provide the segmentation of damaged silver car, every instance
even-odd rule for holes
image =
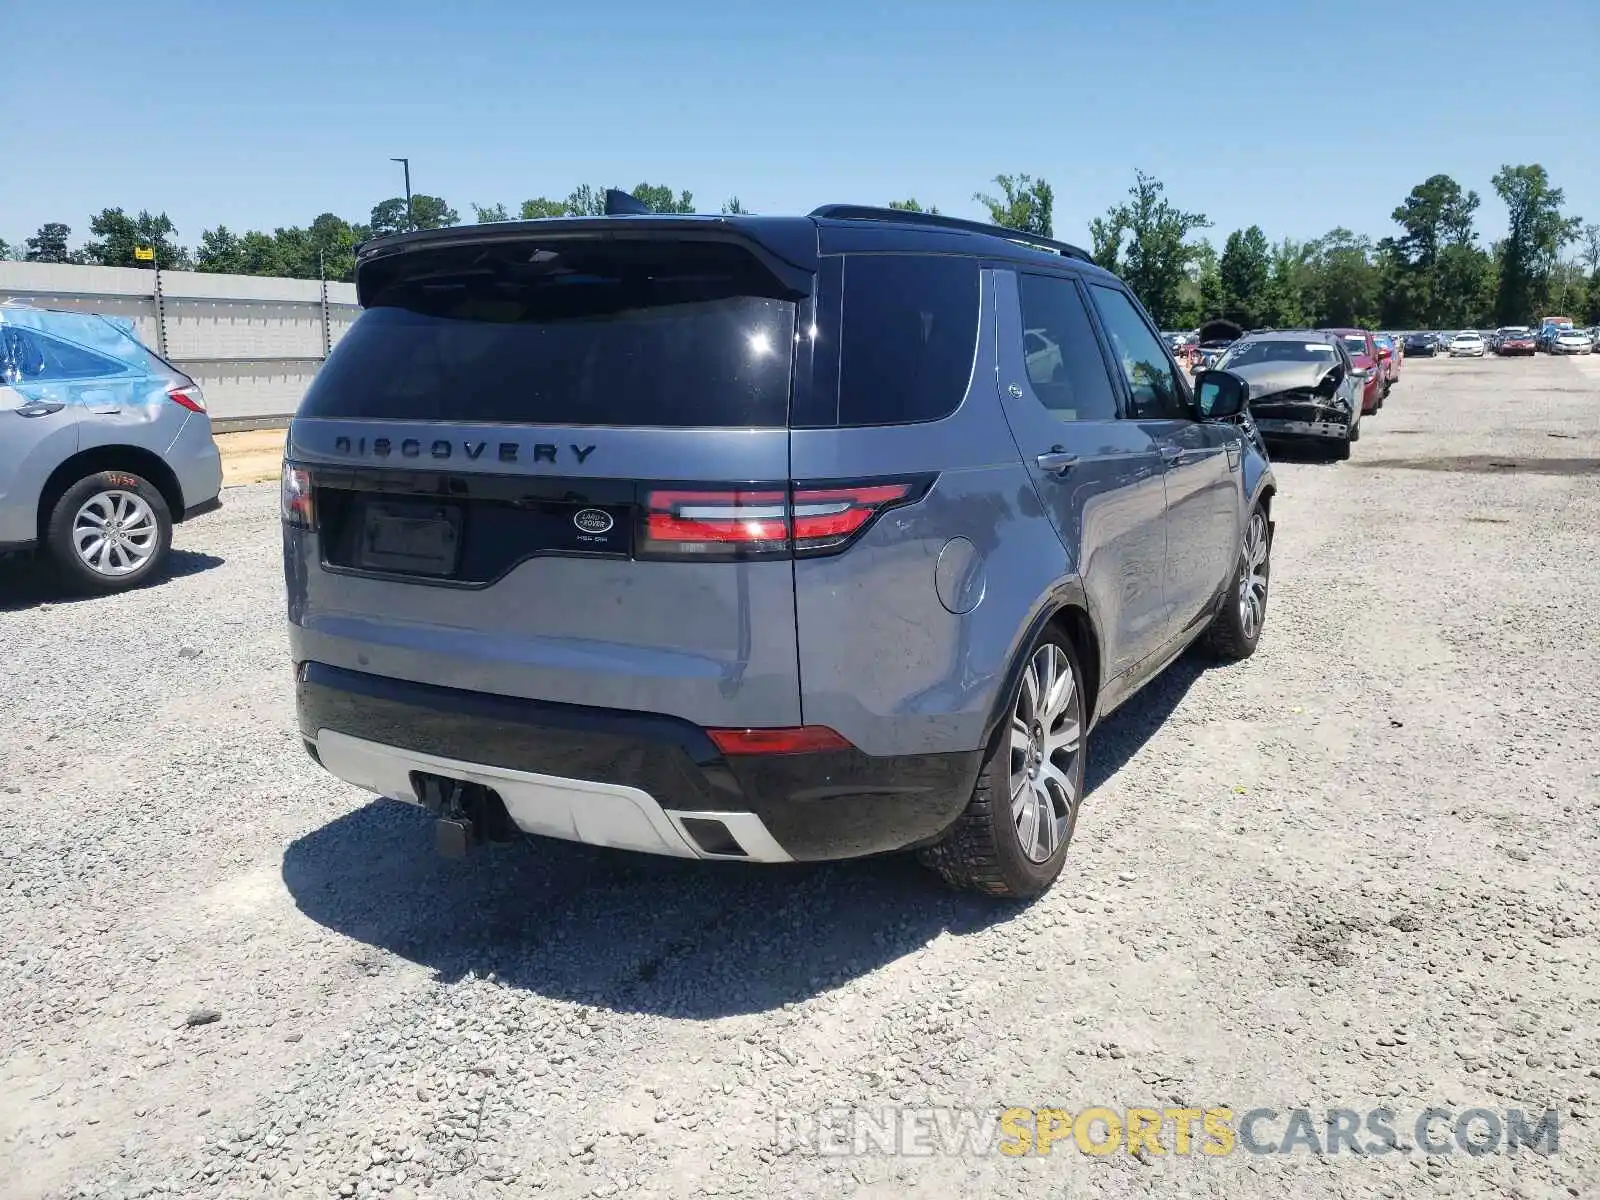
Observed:
[[[1248,335],[1232,345],[1216,366],[1244,378],[1250,389],[1249,412],[1262,438],[1270,445],[1321,449],[1337,460],[1347,460],[1359,435],[1362,392],[1368,373],[1355,365],[1341,339],[1335,334],[1310,331],[1275,331]]]

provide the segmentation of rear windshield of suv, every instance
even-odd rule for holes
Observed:
[[[549,239],[453,245],[403,254],[362,266],[364,312],[333,350],[302,402],[300,415],[314,417],[541,424],[695,427],[781,427],[787,423],[795,334],[795,298],[745,249],[733,243],[674,240]]]

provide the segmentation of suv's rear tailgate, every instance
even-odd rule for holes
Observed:
[[[609,474],[514,476],[461,466],[449,471],[353,470],[334,448],[353,436],[347,423],[299,419],[292,425],[288,456],[308,466],[314,479],[320,538],[289,538],[290,620],[296,658],[443,686],[586,705],[667,713],[708,726],[800,723],[791,566],[787,561],[717,563],[638,561],[618,552],[572,550],[567,534],[585,536],[571,520],[580,512],[602,511],[614,520],[613,534],[632,530],[634,481],[652,465],[692,457],[661,430],[538,430],[537,438],[596,447],[589,463],[605,458],[614,466]],[[489,570],[467,581],[366,570],[338,545],[363,505],[419,503],[426,495],[433,506],[460,513],[463,564],[472,557],[479,532],[490,534]],[[696,431],[696,462],[733,454],[749,469],[779,477],[788,470],[786,431]],[[469,430],[469,437],[529,442],[528,429]],[[437,439],[439,428],[395,426],[389,436]]]
[[[744,246],[665,233],[626,241],[534,236],[516,242],[499,233],[488,247],[468,241],[384,261],[382,277],[361,280],[366,312],[331,355],[291,427],[286,458],[308,476],[313,528],[285,525],[289,610],[295,659],[471,691],[679,717],[703,726],[787,726],[801,723],[791,561],[662,553],[643,544],[647,502],[762,484],[784,487],[789,476],[787,413],[798,297]]]

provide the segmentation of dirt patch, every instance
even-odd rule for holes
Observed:
[[[269,482],[280,475],[286,429],[261,429],[215,435],[215,440],[221,453],[225,486]]]
[[[1354,461],[1349,466],[1367,469],[1389,469],[1468,473],[1520,473],[1559,476],[1577,476],[1600,473],[1600,457],[1549,458],[1524,456],[1468,455],[1463,456],[1398,459],[1375,459]]]

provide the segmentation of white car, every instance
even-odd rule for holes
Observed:
[[[1449,341],[1449,357],[1470,356],[1482,357],[1485,353],[1485,343],[1481,335],[1475,332],[1462,332],[1457,334]]]
[[[1572,329],[1563,329],[1556,333],[1550,344],[1550,353],[1555,354],[1583,354],[1590,353],[1592,349],[1592,340],[1587,331]]]

